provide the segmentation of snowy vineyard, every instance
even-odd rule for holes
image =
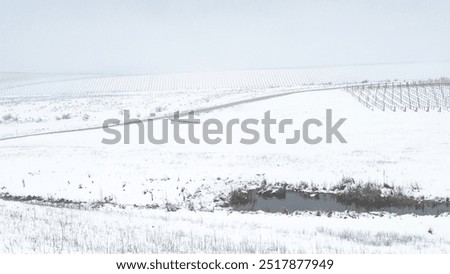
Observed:
[[[131,75],[91,74],[46,74],[0,73],[0,96],[7,97],[13,97],[22,96],[26,97],[43,96],[79,96],[85,94],[102,94],[128,92],[153,91],[166,91],[229,90],[279,88],[292,88],[319,85],[339,85],[366,82],[399,81],[414,81],[436,79],[450,76],[450,63],[432,63],[426,64],[375,65],[369,66],[334,67],[322,68],[276,69],[210,72],[201,72],[158,74]]]
[[[450,110],[450,81],[442,81],[414,82],[403,82],[381,83],[350,86],[345,89],[350,93],[361,103],[370,109],[378,109],[384,111],[417,111],[436,111],[438,112]]]

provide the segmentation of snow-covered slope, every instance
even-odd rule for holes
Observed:
[[[375,81],[395,80],[408,81],[419,80],[438,79],[442,77],[450,77],[450,62],[440,63],[396,64],[354,66],[342,67],[285,69],[209,72],[201,72],[166,74],[136,75],[49,75],[37,74],[33,75],[15,74],[11,73],[0,75],[0,97],[40,97],[44,96],[59,97],[79,97],[84,95],[103,94],[122,92],[153,91],[178,91],[248,89],[256,89],[278,87],[299,87],[315,85],[351,83],[366,81],[377,82]]]
[[[450,196],[448,162],[450,162],[450,129],[448,125],[450,113],[402,112],[372,112],[343,90],[329,90],[302,93],[221,109],[200,115],[201,122],[211,117],[225,122],[235,118],[249,118],[262,119],[266,111],[270,110],[273,118],[294,120],[294,129],[301,129],[301,123],[307,119],[316,118],[324,121],[326,109],[332,109],[334,119],[347,118],[340,131],[349,143],[345,144],[338,143],[310,145],[303,142],[293,145],[284,144],[286,136],[291,136],[292,132],[273,135],[279,137],[276,145],[268,144],[262,139],[256,145],[243,145],[238,143],[243,134],[238,129],[234,134],[234,145],[222,143],[217,145],[199,144],[176,144],[170,134],[171,143],[165,145],[137,144],[137,126],[132,125],[132,144],[103,145],[100,140],[111,137],[101,130],[34,137],[0,142],[1,153],[0,166],[7,167],[0,175],[0,188],[12,194],[29,194],[47,197],[61,197],[78,200],[100,200],[109,196],[119,203],[162,204],[167,202],[182,203],[193,197],[198,207],[211,205],[218,194],[228,193],[233,188],[257,184],[265,177],[269,182],[285,181],[289,183],[309,182],[319,185],[328,185],[336,183],[344,176],[407,187],[418,184],[422,189],[417,195]],[[317,134],[323,136],[323,128],[312,132],[313,136]],[[157,131],[161,129],[160,121],[153,126]],[[182,127],[182,136],[187,137],[186,127]],[[263,129],[259,127],[260,136]]]

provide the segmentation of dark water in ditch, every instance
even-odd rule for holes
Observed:
[[[253,192],[252,202],[233,206],[234,210],[245,211],[256,211],[260,210],[265,212],[280,213],[299,211],[314,211],[337,212],[343,212],[347,210],[359,212],[372,212],[376,211],[381,212],[387,212],[399,214],[435,215],[450,211],[450,203],[437,203],[433,201],[422,201],[420,205],[413,206],[393,207],[387,207],[369,208],[346,204],[339,202],[336,194],[315,193],[313,197],[308,193],[288,192],[287,191],[285,199],[273,197],[269,198],[263,197]]]

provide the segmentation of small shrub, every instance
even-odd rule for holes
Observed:
[[[252,200],[252,193],[246,190],[239,188],[240,189],[236,189],[230,192],[228,199],[230,205],[240,205],[250,203]]]
[[[8,122],[16,122],[18,121],[18,117],[13,115],[11,113],[4,115],[2,118],[3,121]]]
[[[105,196],[102,202],[105,203],[111,204],[115,204],[116,202],[116,198],[114,197],[116,196],[110,195],[106,197]]]
[[[59,116],[55,117],[57,118],[55,119],[59,121],[60,120],[66,120],[71,118],[71,115],[69,114],[63,114],[63,115],[59,117]]]
[[[390,189],[393,190],[387,195],[383,195],[382,186],[372,183],[366,183],[364,184],[359,184],[354,186],[348,187],[343,192],[339,193],[337,197],[337,201],[349,205],[354,205],[358,207],[362,207],[368,209],[377,209],[389,207],[412,207],[418,203],[414,197],[405,195],[401,188]]]
[[[191,211],[195,211],[195,206],[193,201],[189,201],[188,206],[188,210]]]
[[[63,114],[61,117],[61,119],[65,120],[66,119],[70,119],[71,117],[71,115],[69,114]]]
[[[342,181],[336,185],[332,186],[330,190],[335,191],[342,191],[346,189],[348,187],[355,184],[355,180],[353,178],[349,177],[344,177],[340,180]]]
[[[169,212],[175,212],[179,210],[181,208],[177,205],[169,202],[166,202],[166,210]]]

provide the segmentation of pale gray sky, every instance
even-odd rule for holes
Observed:
[[[450,0],[382,0],[376,1],[348,0],[202,0],[5,0],[0,0],[0,71],[32,72],[123,73],[146,73],[192,71],[345,65],[352,64],[413,62],[450,60]]]

